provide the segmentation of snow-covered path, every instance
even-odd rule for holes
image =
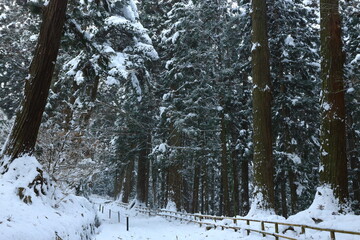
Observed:
[[[95,240],[110,240],[115,239],[130,240],[178,240],[182,239],[193,240],[219,240],[242,239],[241,234],[230,231],[213,230],[207,231],[203,228],[198,227],[193,224],[182,224],[177,221],[170,222],[160,217],[146,217],[137,215],[139,216],[130,218],[130,230],[126,232],[126,227],[124,223],[119,224],[106,222],[100,227],[100,233],[96,236]]]
[[[98,230],[99,230],[98,236],[97,234],[94,240],[184,240],[233,240],[240,239],[255,240],[259,239],[263,240],[268,238],[263,238],[259,236],[253,235],[244,237],[243,233],[226,230],[222,231],[219,229],[207,230],[203,227],[200,227],[192,223],[182,223],[177,220],[168,220],[158,216],[152,216],[150,217],[132,210],[129,211],[113,203],[109,203],[105,205],[104,213],[98,213],[102,223]],[[129,216],[129,231],[126,231],[126,216]],[[112,214],[111,219],[109,219],[109,209],[112,209]],[[118,223],[118,211],[120,211],[120,223]],[[98,200],[96,204],[100,203]]]

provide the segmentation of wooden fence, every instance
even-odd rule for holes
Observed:
[[[288,223],[272,221],[266,221],[254,219],[243,218],[214,216],[210,215],[192,214],[160,209],[154,210],[149,208],[143,207],[136,207],[135,209],[139,212],[151,216],[160,216],[166,218],[172,218],[177,220],[199,224],[200,227],[204,226],[208,229],[214,228],[214,229],[218,228],[225,229],[230,229],[236,231],[245,230],[248,236],[251,232],[255,232],[261,234],[265,237],[266,236],[273,236],[276,240],[283,239],[293,240],[297,240],[297,238],[287,236],[279,232],[279,226],[283,226],[292,227],[294,231],[296,228],[300,230],[300,234],[306,234],[307,229],[315,230],[317,231],[328,232],[331,240],[336,240],[336,234],[346,234],[356,236],[360,236],[360,232],[347,231],[343,230],[331,229],[299,224]],[[238,226],[232,226],[224,224],[218,223],[216,222],[224,220],[229,220],[236,224],[242,222],[246,223],[248,227]],[[252,223],[257,223],[259,229],[250,228]],[[266,230],[266,225],[269,230],[269,225],[273,226],[274,232],[270,232]],[[119,206],[126,208],[128,208],[128,205],[123,203],[119,203]],[[99,211],[104,212],[104,205],[99,205]],[[109,218],[111,218],[111,210],[109,210]],[[214,221],[214,223],[204,221],[209,220]],[[119,219],[120,222],[120,216]]]

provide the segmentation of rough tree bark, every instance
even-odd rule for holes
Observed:
[[[274,209],[274,185],[273,180],[274,170],[274,166],[272,154],[271,111],[271,89],[269,59],[269,51],[267,33],[267,11],[266,0],[252,0],[252,41],[253,45],[252,50],[252,66],[253,88],[253,125],[254,133],[253,137],[254,151],[253,161],[254,163],[254,184],[255,188],[254,195],[256,207],[260,209]]]
[[[25,81],[24,97],[19,112],[17,113],[15,121],[7,143],[4,148],[3,155],[9,157],[10,161],[5,164],[4,169],[7,172],[7,166],[12,160],[25,154],[32,154],[34,149],[39,129],[46,103],[57,57],[64,24],[67,4],[68,0],[51,0],[44,10],[43,21],[41,26],[40,33],[34,56],[29,71],[29,76]]]
[[[333,190],[336,197],[343,203],[348,196],[347,168],[346,149],[345,112],[344,86],[343,75],[344,53],[342,52],[341,25],[339,10],[339,0],[320,0],[320,27],[321,49],[321,68],[322,90],[322,114],[321,137],[321,155],[320,178],[321,183],[325,185],[329,185]]]

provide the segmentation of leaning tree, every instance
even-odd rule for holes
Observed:
[[[27,154],[31,155],[33,152],[46,103],[57,57],[66,14],[67,0],[51,0],[48,5],[43,8],[43,19],[35,52],[29,71],[29,75],[25,80],[24,98],[15,119],[14,125],[1,155],[1,172],[5,173],[8,169],[9,164],[16,158]]]

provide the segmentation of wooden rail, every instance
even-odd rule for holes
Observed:
[[[168,217],[173,218],[179,220],[185,220],[185,221],[198,224],[199,224],[201,228],[203,224],[204,225],[212,227],[215,229],[217,228],[221,228],[222,230],[227,229],[231,229],[235,231],[237,231],[242,230],[240,229],[246,230],[248,235],[251,233],[249,232],[255,232],[260,233],[264,236],[268,235],[270,236],[274,236],[276,240],[279,240],[280,238],[285,239],[294,240],[298,240],[295,238],[290,237],[283,235],[282,235],[275,233],[267,232],[263,230],[259,230],[248,228],[243,228],[236,226],[220,225],[220,224],[204,222],[200,221],[193,220],[174,215],[163,214],[159,213],[158,216],[161,216],[166,218]],[[188,215],[186,214],[181,214],[184,215]]]
[[[257,232],[263,234],[263,236],[268,235],[274,236],[276,240],[280,238],[287,239],[296,239],[283,235],[279,235],[279,226],[288,226],[300,228],[300,234],[306,234],[306,229],[309,229],[326,232],[329,232],[331,240],[336,240],[336,233],[341,234],[346,234],[360,236],[360,232],[332,229],[318,227],[300,224],[287,223],[283,222],[269,221],[265,221],[254,219],[241,218],[229,217],[213,216],[209,215],[193,214],[178,212],[167,210],[158,210],[158,216],[169,217],[194,223],[201,225],[199,226],[206,225],[211,226],[215,228],[220,227],[223,229],[233,229],[235,232],[242,229],[239,227],[229,226],[203,222],[204,219],[212,220],[216,223],[216,221],[227,220],[231,220],[235,224],[241,221],[246,221],[247,226],[252,222],[257,222],[261,224],[261,230],[259,230],[248,228],[243,228],[243,230],[246,230],[248,235],[252,232]],[[274,229],[275,233],[270,233],[265,231],[265,224],[274,224]],[[146,208],[141,208],[143,212],[150,211]],[[186,218],[184,217],[189,217],[194,219]],[[162,213],[169,213],[167,214],[160,214]],[[174,215],[168,215],[172,213]],[[196,220],[199,219],[199,221]]]
[[[274,236],[276,240],[282,239],[297,240],[296,238],[291,237],[279,234],[279,226],[284,226],[295,227],[300,228],[300,234],[306,234],[306,229],[310,229],[318,231],[324,231],[329,232],[331,240],[336,240],[336,233],[340,234],[344,234],[355,235],[360,236],[360,232],[333,229],[323,228],[312,226],[306,225],[272,221],[265,221],[256,219],[252,219],[231,217],[225,217],[208,215],[194,214],[159,209],[155,210],[145,207],[138,207],[140,206],[134,208],[139,212],[150,216],[155,215],[167,218],[173,218],[177,220],[189,222],[199,224],[201,228],[203,225],[212,228],[231,229],[235,231],[244,230],[246,231],[248,236],[252,232],[260,233],[265,237],[266,235],[270,236]],[[260,223],[261,230],[250,228],[245,228],[238,226],[232,226],[220,224],[217,224],[216,221],[220,221],[223,220],[231,220],[235,224],[241,221],[245,221],[248,226],[253,222]],[[274,224],[274,232],[269,232],[265,231],[265,224]],[[118,205],[125,208],[128,208],[128,204],[120,203]],[[99,211],[104,212],[104,206],[99,204]],[[203,220],[213,220],[215,223],[204,222]],[[109,210],[109,218],[111,218],[111,210]],[[118,219],[120,223],[120,215],[118,212]]]

